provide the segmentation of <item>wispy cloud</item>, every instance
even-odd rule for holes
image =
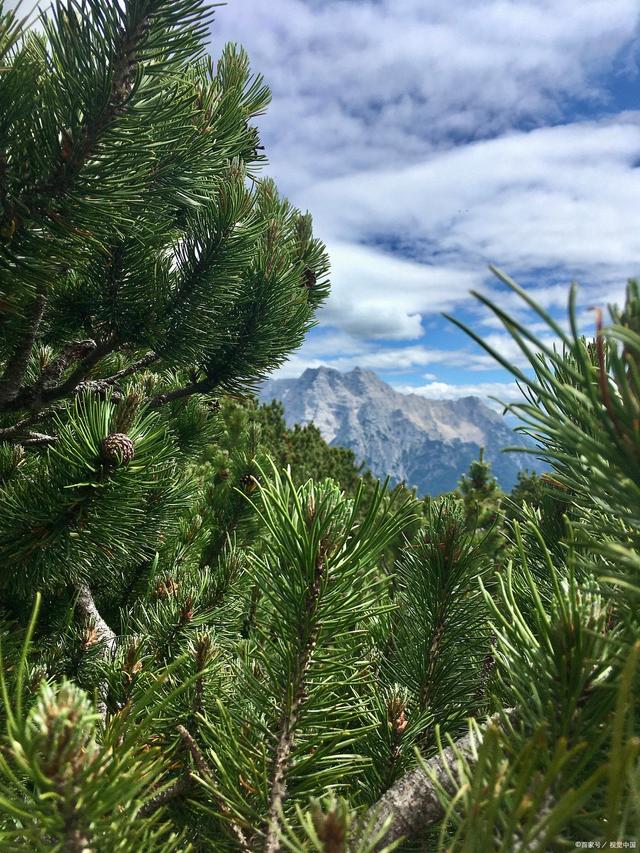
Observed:
[[[483,269],[466,269],[453,263],[449,265],[415,261],[385,252],[375,247],[337,241],[331,241],[333,285],[331,297],[321,316],[322,321],[357,337],[389,340],[416,339],[423,336],[422,315],[452,309],[457,303],[466,298],[470,288],[482,285]]]
[[[495,287],[486,267],[492,261],[516,275],[527,275],[529,292],[546,309],[565,309],[568,285],[574,278],[582,283],[581,304],[606,303],[620,298],[626,278],[638,271],[640,240],[635,214],[640,188],[640,124],[634,114],[614,120],[587,122],[509,134],[499,138],[460,146],[403,169],[359,173],[308,187],[307,197],[322,232],[327,235],[333,261],[333,292],[322,321],[365,337],[396,339],[420,337],[424,315],[454,308],[467,300],[471,287],[490,293]],[[501,292],[501,307],[516,311],[522,307],[517,297]]]
[[[319,320],[342,335],[343,348],[307,353],[308,344],[286,365],[286,374],[316,362],[348,367],[356,363],[382,370],[418,369],[426,364],[459,365],[461,386],[470,373],[496,366],[485,354],[461,357],[443,345],[444,327],[431,319],[443,310],[475,312],[478,327],[498,329],[495,317],[475,309],[468,296],[471,287],[488,294],[525,321],[536,322],[515,297],[501,289],[487,273],[487,263],[495,263],[524,280],[533,296],[554,313],[564,310],[570,280],[583,282],[581,305],[619,299],[625,279],[637,271],[640,243],[635,213],[640,190],[640,118],[634,113],[615,113],[609,92],[618,75],[635,73],[639,8],[636,0],[453,0],[446,4],[426,4],[421,0],[270,0],[242,0],[220,10],[214,36],[241,40],[273,88],[274,102],[262,126],[273,173],[296,202],[312,209],[319,234],[327,241],[333,264],[333,292]]]
[[[471,343],[463,347],[442,348],[424,343],[402,344],[379,346],[376,341],[353,338],[348,332],[331,332],[327,334],[308,338],[297,353],[293,355],[279,373],[281,377],[297,376],[306,369],[326,365],[342,371],[348,371],[358,366],[390,374],[405,374],[414,372],[423,380],[426,376],[422,368],[444,366],[458,369],[470,378],[473,374],[495,370],[496,364],[493,357]],[[513,338],[505,332],[492,332],[484,336],[485,341],[494,351],[517,367],[526,368],[528,363]],[[540,343],[549,349],[560,344],[558,339],[547,334],[540,337]],[[436,374],[428,374],[429,381],[439,384]],[[471,384],[477,386],[479,382],[475,378]],[[410,386],[423,386],[419,381]],[[536,351],[536,347],[531,344],[531,350]]]
[[[214,40],[235,39],[247,45],[256,67],[266,74],[274,92],[274,104],[263,128],[277,169],[289,184],[306,183],[308,176],[334,176],[372,167],[397,166],[422,159],[433,147],[449,146],[452,140],[492,137],[514,127],[561,119],[567,99],[606,101],[606,93],[598,84],[597,75],[614,62],[628,65],[638,16],[637,0],[450,0],[446,3],[426,3],[422,0],[236,0],[219,12]]]
[[[436,250],[439,262],[464,259],[478,264],[491,261],[527,268],[557,266],[591,269],[635,264],[640,256],[640,236],[632,214],[640,188],[640,121],[634,113],[616,119],[549,127],[456,147],[410,167],[357,174],[309,186],[306,194],[325,233],[357,241],[402,239],[427,258]]]

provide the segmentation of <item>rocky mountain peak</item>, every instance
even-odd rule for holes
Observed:
[[[532,455],[500,453],[504,447],[522,444],[501,416],[475,395],[452,400],[428,399],[416,394],[401,394],[372,371],[358,367],[346,373],[322,366],[306,369],[299,378],[269,380],[261,387],[261,401],[281,400],[288,425],[315,423],[328,443],[352,448],[358,459],[380,477],[391,476],[394,481],[405,481],[421,493],[436,494],[453,489],[482,446],[503,488],[511,488],[520,469],[540,467]]]

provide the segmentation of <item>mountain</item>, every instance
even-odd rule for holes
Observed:
[[[494,474],[503,488],[509,490],[516,481],[518,472],[526,468],[540,470],[542,464],[531,454],[501,453],[503,447],[524,445],[522,437],[515,435],[502,416],[490,408],[479,397],[469,396],[453,400],[433,400],[414,394],[402,394],[386,383],[373,371],[356,368],[347,374],[325,367],[306,370],[299,378],[267,380],[260,389],[260,400],[265,403],[277,400],[283,403],[287,425],[315,423],[328,443],[351,448],[357,457],[378,477],[390,476],[393,482],[405,481],[409,486],[416,486],[419,494],[437,495],[455,488],[460,477],[478,455],[480,447],[485,447],[485,456],[492,464]]]

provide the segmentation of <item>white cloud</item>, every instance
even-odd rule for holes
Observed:
[[[291,188],[308,174],[331,176],[386,164],[398,166],[421,157],[455,137],[487,138],[519,124],[559,119],[566,98],[603,98],[595,77],[629,46],[639,18],[637,0],[450,0],[446,3],[426,3],[422,0],[236,0],[219,11],[213,30],[214,53],[227,38],[245,43],[256,69],[263,73],[274,92],[274,103],[263,125],[268,148],[278,174]]]
[[[345,338],[352,346],[346,350],[341,348],[334,349],[323,339],[316,340],[312,335],[302,346],[274,376],[280,378],[300,375],[306,368],[314,368],[324,365],[346,372],[357,366],[388,374],[394,374],[410,372],[429,366],[457,367],[462,371],[483,371],[496,369],[496,362],[478,347],[451,349],[444,349],[423,344],[415,344],[391,346],[380,346],[374,341],[358,341],[352,338]],[[524,365],[524,360],[517,358],[518,364]],[[508,348],[508,343],[504,342],[503,349]],[[340,336],[336,340],[346,340]]]
[[[640,125],[632,115],[623,120],[594,122],[540,129],[458,147],[406,168],[353,175],[308,187],[307,198],[333,258],[333,293],[323,321],[363,335],[401,339],[420,335],[420,316],[457,307],[467,299],[470,287],[492,294],[504,309],[526,317],[520,297],[499,288],[485,268],[492,261],[514,274],[530,271],[527,290],[545,309],[566,310],[569,283],[575,278],[581,283],[580,305],[603,304],[620,300],[625,280],[640,271],[640,231],[636,226],[637,199],[640,195]],[[405,243],[426,262],[403,259],[363,242]]]
[[[583,306],[620,301],[625,280],[639,269],[640,232],[635,225],[635,211],[640,191],[640,169],[634,166],[640,154],[640,124],[630,115],[623,121],[590,122],[520,133],[459,147],[404,169],[353,175],[308,187],[308,198],[321,232],[327,236],[333,269],[331,297],[321,321],[362,337],[417,340],[423,332],[422,319],[429,314],[453,310],[468,299],[471,287],[494,295],[502,308],[526,319],[521,298],[498,288],[485,266],[496,261],[507,270],[558,270],[551,280],[548,272],[533,277],[526,290],[546,309],[566,310],[569,282],[575,277],[581,282],[580,301]],[[361,242],[378,238],[387,242],[404,240],[417,254],[422,250],[426,261],[410,260]],[[482,308],[482,321],[497,325]],[[436,259],[426,259],[436,249]]]
[[[309,187],[306,196],[326,234],[359,240],[395,235],[429,252],[435,247],[448,258],[493,262],[508,267],[533,268],[559,264],[572,268],[602,268],[635,264],[640,256],[640,235],[633,216],[640,188],[640,168],[634,167],[640,155],[640,124],[632,114],[626,120],[591,122],[540,129],[458,147],[406,168],[353,175]],[[558,286],[546,291],[557,303],[567,291]]]
[[[333,292],[320,320],[353,336],[377,340],[414,341],[420,338],[429,315],[461,306],[472,287],[499,295],[500,305],[526,319],[519,299],[496,288],[486,273],[486,263],[496,263],[514,274],[544,269],[527,289],[549,310],[565,309],[568,283],[574,276],[584,283],[582,305],[601,300],[635,272],[640,254],[640,232],[635,226],[640,184],[640,126],[636,115],[561,125],[569,98],[606,109],[602,76],[634,67],[640,9],[636,0],[460,0],[427,4],[422,0],[238,0],[219,10],[213,30],[214,52],[227,37],[246,44],[255,68],[265,74],[275,99],[261,125],[274,174],[297,203],[312,210],[319,235],[326,239],[333,263]],[[535,128],[529,132],[512,132],[523,126]],[[484,310],[478,317],[492,323]]]
[[[404,385],[394,385],[395,389],[408,395],[412,393],[432,399],[456,399],[467,396],[476,396],[484,399],[495,398],[501,402],[507,403],[522,400],[523,396],[521,391],[515,382],[499,382],[456,385],[439,381],[432,381],[420,386]]]
[[[320,316],[322,322],[339,328],[355,336],[391,340],[408,340],[420,338],[423,334],[421,315],[448,310],[467,297],[470,289],[482,284],[482,269],[475,274],[465,269],[410,261],[369,247],[337,241],[330,244],[332,268],[332,293]]]

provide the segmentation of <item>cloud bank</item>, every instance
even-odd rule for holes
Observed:
[[[270,163],[267,170],[296,204],[313,212],[317,232],[327,243],[332,261],[333,294],[319,316],[320,325],[281,371],[294,376],[308,366],[372,367],[400,386],[431,396],[472,393],[468,389],[510,384],[508,375],[439,316],[448,311],[486,332],[503,354],[520,359],[493,316],[479,309],[468,294],[472,288],[490,296],[544,336],[545,327],[486,271],[493,262],[518,279],[545,308],[561,318],[572,278],[581,282],[580,313],[587,329],[592,323],[591,305],[620,300],[626,279],[639,272],[640,240],[636,212],[640,189],[640,99],[632,97],[638,81],[640,7],[637,0],[418,0],[231,0],[217,11],[211,36],[214,57],[228,40],[242,43],[271,87],[274,101],[259,125]]]

